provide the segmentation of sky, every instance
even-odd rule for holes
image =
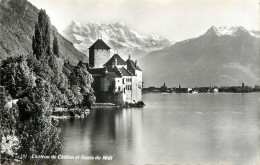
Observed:
[[[37,7],[45,9],[48,15],[50,16],[52,24],[61,32],[74,20],[78,21],[82,23],[87,23],[91,21],[95,21],[108,24],[109,23],[123,22],[130,28],[142,34],[159,35],[173,41],[179,41],[199,36],[206,32],[213,25],[217,27],[222,26],[242,26],[249,30],[259,30],[260,21],[258,0],[27,0]]]

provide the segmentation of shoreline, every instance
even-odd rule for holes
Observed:
[[[208,92],[202,93],[204,92],[198,93],[192,93],[184,92],[180,93],[172,92],[146,92],[142,93],[143,95],[148,94],[189,94],[193,95],[200,94],[249,94],[256,93],[260,93],[260,91],[255,91],[251,92]]]
[[[138,107],[138,104],[119,105],[117,105],[113,103],[96,103],[91,106],[91,109],[87,108],[88,107],[77,108],[75,107],[70,109],[62,107],[56,107],[54,112],[52,113],[51,118],[54,119],[76,119],[83,118],[87,116],[91,113],[91,110],[100,109],[100,108],[104,109],[108,109],[108,110],[112,108],[126,108],[137,107],[140,108],[140,106]]]
[[[64,110],[55,111],[52,113],[51,118],[54,119],[68,119],[83,118],[87,116],[90,112],[90,110],[85,108],[86,109],[78,108],[74,108],[69,110],[66,108],[61,108]]]

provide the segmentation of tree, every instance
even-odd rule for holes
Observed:
[[[2,0],[4,4],[5,3],[8,3],[8,7],[9,5],[10,7],[17,16],[21,16],[20,17],[20,18],[24,16],[26,12],[27,2],[28,4],[27,0]],[[19,17],[15,17],[18,18],[19,18]]]
[[[69,100],[74,100],[77,104],[81,104],[85,95],[92,94],[94,93],[92,87],[91,88],[91,84],[93,81],[92,75],[87,71],[86,63],[85,65],[81,60],[77,65],[77,66],[74,67],[69,64],[65,63],[64,73],[69,74],[69,79],[70,89],[74,95],[75,98]]]
[[[59,56],[59,46],[58,41],[56,35],[54,35],[53,46],[53,52],[58,58]]]
[[[114,94],[115,92],[115,82],[116,81],[112,80],[108,88],[108,92],[111,94]]]
[[[61,141],[59,138],[60,130],[57,126],[57,121],[52,121],[50,117],[51,113],[51,109],[53,97],[50,88],[50,84],[39,77],[36,81],[36,86],[32,88],[30,93],[26,96],[22,98],[21,97],[17,103],[19,114],[19,119],[20,123],[18,127],[19,133],[18,135],[20,140],[21,146],[19,152],[22,154],[26,154],[25,160],[29,160],[32,154],[46,154],[50,155],[54,154],[58,154],[58,152],[61,147]]]
[[[18,113],[17,108],[12,107],[8,107],[4,106],[6,103],[10,102],[12,98],[11,98],[9,93],[7,92],[3,86],[0,86],[1,91],[0,92],[0,102],[1,106],[0,110],[1,112],[0,114],[1,120],[0,126],[1,124],[1,131],[0,129],[1,137],[0,136],[1,144],[1,161],[2,163],[7,160],[14,161],[14,157],[19,147],[19,142],[15,136],[16,132],[17,118],[19,117]]]
[[[50,20],[47,14],[46,15],[46,11],[41,9],[39,13],[38,14],[38,21],[35,26],[35,30],[32,43],[33,54],[36,56],[37,60],[39,60],[43,57],[47,58],[46,55],[48,56],[52,55],[51,54],[50,30]]]
[[[29,160],[32,154],[57,154],[61,146],[61,141],[59,138],[60,130],[57,126],[57,121],[52,121],[50,116],[52,112],[53,101],[53,97],[52,92],[50,88],[51,84],[39,77],[36,79],[35,75],[28,66],[26,60],[22,57],[11,57],[6,60],[3,60],[1,66],[1,75],[3,76],[1,79],[1,85],[11,93],[14,97],[19,99],[16,106],[11,109],[5,110],[2,111],[4,115],[5,120],[1,123],[5,129],[5,134],[11,135],[15,133],[19,140],[19,145],[21,146],[17,151],[19,155],[24,154],[28,155],[22,159]]]
[[[15,119],[15,128],[17,131],[16,135],[18,138],[21,146],[18,151],[18,155],[25,154],[24,160],[30,160],[32,154],[43,155],[59,154],[58,153],[61,146],[61,141],[59,137],[60,131],[57,125],[57,121],[53,121],[50,117],[53,111],[53,106],[55,106],[55,96],[61,93],[57,87],[57,84],[61,85],[65,83],[62,80],[67,81],[65,78],[61,80],[59,73],[62,75],[62,64],[60,67],[58,57],[54,56],[50,48],[50,23],[49,18],[44,10],[41,10],[38,15],[38,21],[35,26],[35,32],[32,40],[33,56],[31,56],[26,59],[22,56],[18,57],[11,57],[1,62],[0,74],[1,74],[0,84],[10,93],[12,97],[18,99],[17,105],[15,110],[16,114]],[[8,120],[13,120],[13,114],[7,114],[6,116]],[[53,78],[57,76],[57,80]]]
[[[34,81],[36,78],[35,76],[29,67],[28,68],[27,62],[23,56],[18,56],[20,57],[10,57],[5,60],[2,61],[0,72],[1,75],[0,84],[6,88],[13,98],[17,98],[19,97],[26,92],[28,92],[27,90],[31,87],[35,85]]]

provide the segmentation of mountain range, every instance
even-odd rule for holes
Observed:
[[[160,86],[165,82],[170,86],[189,86],[193,87],[198,86],[211,86],[215,85],[220,86],[227,86],[240,85],[244,83],[247,85],[254,85],[259,83],[259,67],[260,33],[257,31],[249,31],[242,27],[230,27],[232,28],[222,27],[217,28],[213,26],[204,34],[198,37],[176,43],[169,47],[156,51],[152,52],[140,60],[139,62],[144,74],[143,78],[145,86]]]
[[[165,47],[169,46],[173,43],[168,40],[157,35],[143,35],[129,28],[122,22],[111,24],[102,24],[98,22],[92,21],[87,24],[83,24],[76,21],[72,21],[70,25],[63,31],[63,35],[69,40],[73,43],[76,48],[87,55],[88,55],[88,49],[97,39],[101,38],[112,48],[111,53],[119,53],[122,57],[126,59],[130,54],[133,59],[139,59],[143,57],[152,51],[161,49]]]
[[[0,3],[0,59],[4,59],[10,56],[16,56],[23,55],[28,56],[26,55],[32,54],[32,38],[34,31],[35,24],[38,18],[38,14],[39,10],[29,2],[26,0],[1,0]],[[56,35],[59,43],[60,54],[62,58],[67,59],[73,64],[76,64],[80,60],[87,62],[88,58],[82,53],[75,48],[72,43],[59,34],[54,26],[52,26],[52,30],[51,37],[53,40],[53,36]]]
[[[212,27],[204,34],[198,37],[175,43],[156,35],[142,35],[130,29],[124,23],[106,24],[101,24],[97,22],[91,22],[88,24],[83,24],[73,21],[64,31],[65,38],[57,32],[56,28],[52,25],[52,30],[51,39],[55,34],[58,39],[61,57],[69,60],[72,64],[76,64],[80,59],[84,62],[88,62],[87,52],[90,45],[94,43],[97,38],[102,38],[113,49],[112,53],[117,51],[126,59],[129,53],[133,59],[139,59],[138,64],[143,71],[143,80],[145,86],[160,86],[165,82],[170,86],[177,86],[180,84],[183,86],[211,86],[216,85],[220,86],[231,85],[240,85],[243,83],[250,85],[260,84],[259,79],[259,69],[260,31],[249,31],[242,27]],[[32,38],[36,21],[39,10],[26,0],[0,0],[0,59],[4,59],[10,56],[28,55],[32,54]]]

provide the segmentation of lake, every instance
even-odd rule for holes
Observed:
[[[118,165],[131,164],[201,164],[199,165],[207,164],[251,165],[255,165],[259,160],[259,113],[260,93],[232,94],[144,94],[143,99],[146,105],[144,108],[106,109],[99,109],[93,110],[85,119],[65,120],[61,121],[62,134],[64,147],[61,154],[64,155],[84,155],[84,160],[62,160],[61,163],[65,165],[78,164],[114,164]],[[105,159],[113,159],[111,160],[88,160],[94,157],[103,159],[103,155]]]

